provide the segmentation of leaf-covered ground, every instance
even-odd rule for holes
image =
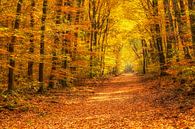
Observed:
[[[103,86],[89,87],[79,87],[71,90],[57,91],[54,90],[45,95],[38,95],[27,97],[24,99],[20,100],[20,105],[16,108],[12,110],[4,109],[0,110],[0,128],[5,129],[35,129],[33,128],[42,129],[131,129],[183,129],[195,129],[195,111],[194,96],[183,95],[180,91],[176,89],[174,84],[161,80],[161,82],[154,80],[154,81],[141,78],[135,75],[127,74],[112,79]]]

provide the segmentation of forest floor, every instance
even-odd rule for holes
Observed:
[[[184,95],[174,84],[161,80],[154,80],[131,74],[125,74],[111,79],[101,86],[89,86],[73,88],[70,90],[54,90],[44,95],[30,95],[18,101],[21,104],[17,107],[9,110],[2,108],[0,111],[0,129],[35,129],[33,128],[41,129],[131,129],[184,129],[195,129],[195,100],[194,96]]]

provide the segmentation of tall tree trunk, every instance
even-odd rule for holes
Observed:
[[[94,34],[91,30],[90,37],[90,75],[89,75],[91,79],[93,76],[93,39],[94,35],[93,37]]]
[[[146,63],[147,59],[146,61],[147,52],[146,49],[147,45],[145,39],[142,39],[142,47],[143,61],[143,74],[146,74]]]
[[[162,38],[161,34],[160,27],[159,23],[155,23],[157,24],[154,24],[154,28],[156,33],[155,38],[155,40],[158,52],[159,57],[160,69],[160,74],[163,75],[164,73],[165,68],[166,70],[165,63],[165,59],[163,47]],[[158,0],[153,0],[153,14],[154,16],[158,16]]]
[[[63,41],[62,54],[64,55],[64,59],[62,63],[62,69],[67,70],[69,66],[69,61],[66,59],[68,59],[68,55],[70,55],[70,57],[72,56],[70,52],[71,52],[70,48],[71,44],[71,39],[70,39],[66,36],[64,36]],[[68,85],[68,80],[67,75],[65,72],[65,76],[62,80],[61,78],[59,82],[63,87],[67,87]],[[72,21],[72,13],[71,11],[66,13],[65,14],[66,19],[70,25]],[[72,7],[72,2],[74,2],[69,0],[67,1],[62,5],[68,7]],[[71,34],[70,30],[65,30],[63,33],[63,35],[71,35]],[[67,24],[66,22],[65,24]]]
[[[159,57],[159,61],[160,65],[161,75],[165,74],[164,73],[165,68],[166,70],[165,63],[165,58],[163,50],[162,39],[161,35],[160,34],[160,28],[159,24],[156,24],[155,28],[157,33],[158,33],[157,38],[156,36],[156,41]]]
[[[164,3],[165,16],[166,24],[165,22],[166,26],[166,34],[167,50],[167,61],[168,63],[172,61],[171,60],[174,55],[173,46],[177,45],[176,44],[176,38],[175,33],[174,35],[175,30],[173,22],[173,20],[171,12],[170,4],[170,0],[165,0],[163,1]]]
[[[31,16],[30,23],[31,32],[30,37],[30,45],[29,54],[31,54],[31,57],[34,52],[34,34],[33,33],[35,21],[34,18],[35,4],[35,0],[31,0],[31,5],[30,18]],[[31,82],[33,79],[33,67],[34,63],[31,58],[30,61],[28,63],[28,76]]]
[[[104,75],[105,65],[105,57],[106,47],[108,34],[109,28],[109,20],[107,17],[106,23],[106,27],[103,33],[102,41],[100,53],[101,53],[100,63],[100,67],[101,73],[100,73],[102,77]]]
[[[91,24],[90,27],[90,46],[89,44],[90,48],[89,47],[90,51],[90,71],[89,75],[91,79],[93,76],[93,71],[94,73],[93,68],[93,53],[94,49],[93,49],[96,44],[95,42],[95,38],[93,37],[97,36],[95,34],[96,29],[95,31],[95,25],[96,27],[95,22],[97,21],[95,21],[96,19],[95,18],[96,14],[95,3],[96,5],[95,0],[91,0],[93,1],[89,1],[89,13],[88,11],[89,15],[90,23]]]
[[[49,79],[49,83],[48,88],[54,88],[55,82],[54,84],[55,76],[56,67],[57,61],[56,63],[57,59],[56,46],[58,45],[60,40],[59,37],[60,33],[58,29],[57,31],[54,38],[54,43],[52,53],[52,66],[50,75]],[[56,3],[56,9],[57,7],[56,16],[56,23],[55,21],[57,28],[61,23],[61,11],[62,13],[61,8],[63,4],[63,1],[61,0],[57,0]]]
[[[96,72],[98,71],[94,71],[93,67],[97,67],[98,66],[94,64],[97,63],[99,63],[100,60],[95,55],[94,57],[93,52],[97,52],[98,48],[98,38],[100,38],[99,33],[100,27],[99,29],[100,25],[100,21],[101,17],[100,18],[100,13],[102,10],[102,2],[104,1],[97,0],[99,1],[94,0],[90,0],[92,1],[89,1],[89,12],[88,12],[90,23],[90,34],[91,32],[90,39],[90,53],[91,51],[90,60],[90,77],[93,77],[95,72]]]
[[[70,68],[72,75],[74,79],[72,79],[73,84],[75,84],[77,79],[75,78],[77,78],[76,73],[77,75],[77,70],[78,66],[75,64],[78,58],[77,59],[78,55],[78,47],[79,31],[80,27],[76,27],[74,31],[74,37],[73,44],[72,57],[72,61],[73,63],[71,67]],[[81,15],[82,11],[81,13],[82,4],[82,0],[78,0],[80,1],[77,1],[76,5],[75,5],[77,9],[77,10],[74,14],[74,24],[76,25],[80,25],[80,21]]]
[[[44,42],[45,36],[45,25],[47,14],[47,3],[48,5],[47,1],[48,2],[47,0],[43,0],[42,14],[42,18],[41,20],[42,24],[41,29],[41,33],[40,48],[40,54],[41,62],[39,64],[39,80],[40,86],[38,92],[43,92],[44,88],[44,58],[45,50],[44,45],[45,47],[45,40]]]
[[[182,31],[183,35],[183,39],[182,39],[184,47],[183,50],[184,50],[185,58],[187,59],[191,59],[192,58],[190,52],[189,48],[189,44],[186,44],[191,40],[188,40],[190,39],[185,36],[188,35],[188,31],[187,26],[188,28],[187,21],[186,6],[185,7],[184,0],[181,0],[179,1],[180,3],[181,16],[184,18],[182,20],[181,18],[182,24],[181,26],[183,27],[181,31]]]
[[[14,75],[15,61],[12,56],[12,55],[14,52],[14,46],[16,42],[16,36],[13,35],[11,38],[11,42],[8,45],[8,50],[10,54],[9,61],[9,63],[10,67],[9,65],[8,76],[8,91],[12,91],[14,88]],[[22,6],[23,0],[18,0],[17,6],[16,15],[15,21],[13,29],[15,30],[19,29],[20,18]]]
[[[179,33],[179,37],[180,37],[183,48],[184,53],[184,57],[187,59],[191,59],[191,55],[190,54],[188,45],[186,45],[186,41],[187,42],[190,40],[185,37],[185,36],[187,33],[187,29],[186,31],[187,25],[187,18],[185,8],[183,1],[184,0],[172,0],[173,2],[173,7],[175,14],[176,19],[178,24]],[[179,7],[180,4],[180,9]]]
[[[191,31],[192,35],[193,49],[193,54],[195,57],[195,1],[193,0],[188,0],[188,6],[190,13],[190,17]]]

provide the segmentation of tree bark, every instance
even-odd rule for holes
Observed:
[[[184,53],[184,57],[187,59],[191,59],[191,54],[190,56],[189,48],[186,44],[187,41],[188,43],[189,39],[184,36],[187,34],[187,29],[186,31],[187,25],[187,21],[186,21],[187,19],[185,7],[183,1],[184,0],[174,0],[172,1],[173,3],[173,7],[175,14],[176,20],[178,24],[179,33],[179,37],[180,37],[183,48]],[[180,4],[180,9],[179,7]]]
[[[195,57],[195,1],[193,0],[188,0],[188,6],[190,13],[190,18],[191,30],[192,36],[193,50],[193,54]]]
[[[163,46],[161,33],[160,28],[160,27],[159,23],[155,23],[157,24],[154,24],[154,28],[156,33],[155,38],[155,40],[157,47],[159,57],[160,69],[160,74],[163,75],[164,75],[164,70],[166,69],[165,64],[165,58]],[[158,0],[153,0],[153,14],[154,16],[158,16]]]
[[[164,3],[165,16],[166,24],[165,22],[166,26],[166,34],[167,50],[167,61],[168,63],[171,62],[172,58],[174,55],[173,46],[177,45],[176,44],[176,37],[174,31],[175,33],[174,23],[173,25],[173,20],[171,12],[170,4],[170,0],[165,0],[163,1]]]
[[[32,57],[32,55],[34,52],[34,34],[33,33],[35,21],[33,14],[34,16],[35,6],[35,0],[31,0],[31,5],[30,18],[31,16],[30,23],[31,32],[30,35],[30,46],[29,53]],[[33,79],[33,67],[34,63],[31,58],[30,61],[28,63],[28,76],[31,82]]]
[[[57,58],[56,47],[59,43],[60,41],[59,37],[60,33],[58,29],[57,31],[54,38],[54,43],[52,53],[52,66],[50,75],[49,79],[49,83],[48,88],[54,88],[55,82],[54,84],[55,78],[56,66],[57,62]],[[56,26],[59,26],[61,23],[61,11],[62,13],[61,8],[63,4],[63,1],[61,0],[56,0],[56,9],[57,7],[56,16],[56,23],[55,21]]]
[[[45,40],[44,42],[45,38],[45,24],[47,16],[47,10],[48,2],[47,0],[43,0],[42,16],[41,22],[42,22],[41,30],[41,34],[40,47],[40,54],[41,62],[39,64],[39,80],[40,86],[38,92],[43,92],[44,90],[44,62],[45,46]]]
[[[13,35],[11,38],[11,42],[8,45],[8,50],[10,54],[9,61],[9,63],[10,67],[9,65],[8,76],[8,91],[12,91],[14,88],[14,73],[15,63],[15,59],[13,59],[13,56],[12,58],[14,51],[14,46],[16,42],[16,36]],[[15,30],[19,29],[20,22],[20,18],[22,6],[23,0],[18,0],[16,14],[16,16],[13,29]]]
[[[147,53],[146,49],[147,45],[145,40],[143,38],[142,40],[142,47],[143,61],[143,74],[146,74],[146,66],[147,68],[146,63],[147,63],[146,60],[147,62],[146,56],[147,58]]]

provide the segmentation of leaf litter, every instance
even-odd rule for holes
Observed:
[[[185,98],[175,91],[175,85],[166,83],[166,81],[162,81],[164,84],[159,85],[159,80],[146,80],[139,76],[131,74],[125,74],[111,79],[110,81],[101,86],[95,87],[91,86],[79,87],[71,91],[53,90],[46,95],[34,96],[30,99],[26,100],[23,104],[29,104],[28,109],[24,110],[0,110],[0,128],[5,129],[32,129],[36,128],[45,129],[132,129],[195,129],[195,107],[194,98]]]

